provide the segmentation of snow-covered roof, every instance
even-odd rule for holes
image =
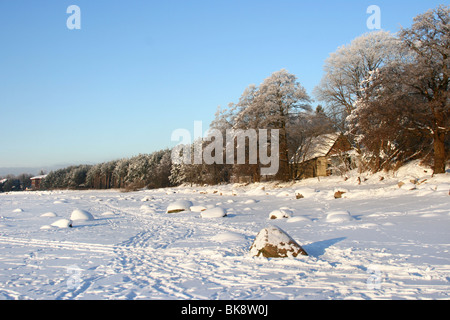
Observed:
[[[30,178],[32,180],[43,179],[48,175],[41,175],[37,176]]]
[[[311,139],[311,141],[305,146],[303,146],[303,150],[297,150],[297,158],[302,162],[308,161],[316,158],[326,156],[337,140],[340,136],[340,133],[332,133],[330,134],[324,134]]]

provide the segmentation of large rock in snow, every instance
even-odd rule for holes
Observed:
[[[222,208],[220,207],[217,207],[213,208],[207,209],[201,212],[201,217],[204,218],[218,218],[227,216],[226,211]]]
[[[353,220],[353,218],[348,211],[330,211],[332,212],[328,212],[326,219],[327,222],[337,223],[351,221]]]
[[[60,228],[71,228],[72,226],[72,221],[68,219],[59,219],[51,224],[51,226],[52,226]]]
[[[295,257],[299,255],[308,255],[304,249],[293,239],[286,233],[278,227],[273,226],[263,229],[259,232],[250,248],[250,254],[253,256],[261,256],[268,258],[274,258]]]
[[[309,198],[313,196],[317,193],[315,189],[307,188],[303,188],[295,190],[296,199]]]
[[[186,211],[190,211],[190,207],[194,206],[192,205],[194,204],[190,201],[186,200],[179,200],[169,204],[167,208],[166,213],[173,213]]]
[[[78,209],[76,209],[71,213],[70,220],[76,221],[77,220],[86,220],[84,221],[90,220],[94,220],[94,219],[93,215],[89,212],[84,210]]]
[[[289,218],[291,217],[291,213],[289,210],[283,209],[279,208],[281,209],[275,210],[273,210],[269,215],[269,219],[276,219]]]

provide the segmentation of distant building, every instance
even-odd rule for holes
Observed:
[[[40,175],[38,176],[37,176],[30,178],[31,182],[31,189],[34,190],[40,190],[42,180],[48,175]]]
[[[336,168],[344,162],[350,163],[350,158],[347,153],[352,149],[350,142],[345,136],[339,133],[334,133],[330,134],[324,134],[311,139],[308,143],[299,148],[296,154],[291,161],[293,167],[294,179],[301,179],[331,175],[334,169]]]

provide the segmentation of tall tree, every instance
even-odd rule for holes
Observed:
[[[402,30],[399,35],[403,45],[402,58],[391,62],[372,72],[369,80],[365,82],[366,89],[360,99],[356,102],[356,107],[347,119],[350,124],[349,128],[359,139],[371,153],[371,158],[375,160],[374,170],[378,170],[387,164],[406,160],[416,156],[422,157],[429,153],[433,154],[434,164],[434,173],[444,173],[447,156],[446,145],[449,141],[450,122],[449,117],[449,58],[450,52],[449,7],[440,6],[436,9],[417,16],[411,28]]]
[[[251,86],[247,88],[240,100],[239,104],[240,110],[236,120],[238,124],[243,123],[247,128],[262,129],[278,129],[280,134],[279,139],[279,170],[276,178],[283,181],[287,181],[290,177],[289,168],[289,157],[287,135],[287,127],[290,117],[298,113],[311,110],[309,103],[311,99],[298,81],[295,75],[290,74],[287,70],[283,69],[274,73],[263,81],[259,87]]]
[[[403,43],[411,50],[415,53],[415,59],[409,65],[404,68],[405,72],[402,78],[403,83],[407,85],[412,94],[416,94],[422,97],[427,101],[428,115],[431,120],[431,124],[427,129],[433,137],[434,161],[434,173],[444,173],[447,158],[446,141],[450,130],[449,115],[449,109],[450,99],[449,95],[450,45],[450,7],[442,5],[433,10],[430,10],[414,18],[414,23],[410,28],[402,29],[399,36]]]

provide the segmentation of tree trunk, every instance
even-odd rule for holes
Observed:
[[[434,150],[434,163],[433,172],[434,174],[438,174],[445,173],[446,156],[445,143],[445,133],[440,131],[436,130],[433,136],[434,140],[433,144]]]
[[[289,181],[290,173],[287,145],[287,144],[286,130],[284,126],[279,132],[280,132],[279,146],[279,170],[276,176],[277,181],[278,180],[285,181]]]

